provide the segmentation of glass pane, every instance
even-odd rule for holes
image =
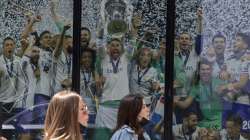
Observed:
[[[125,110],[124,115],[125,119],[130,118],[132,123],[126,123],[129,129],[133,130],[137,135],[153,139],[160,140],[163,133],[164,104],[163,99],[164,89],[165,55],[165,35],[166,27],[165,23],[166,6],[165,1],[155,0],[157,1],[140,0],[136,1],[128,0],[82,0],[82,14],[81,45],[80,67],[81,75],[81,90],[80,94],[83,98],[88,107],[89,113],[88,128],[80,130],[86,139],[107,140],[112,136],[116,126],[117,129],[124,127],[125,123],[121,126],[117,125],[117,114],[120,103],[124,96],[130,95],[135,99],[122,106],[120,110]],[[0,103],[1,107],[0,114],[0,119],[2,126],[1,135],[9,139],[21,139],[26,140],[43,139],[44,120],[49,102],[55,93],[64,89],[70,89],[72,81],[72,28],[67,29],[72,26],[73,8],[73,1],[59,0],[41,0],[37,1],[27,0],[1,0],[0,5],[1,32],[0,39],[2,43],[0,61]],[[143,134],[138,131],[142,127]],[[135,112],[128,117],[129,112]],[[119,134],[115,133],[113,137]]]
[[[63,44],[59,44],[60,36],[64,25],[72,22],[72,14],[73,5],[72,1],[54,1],[41,0],[37,1],[29,0],[4,0],[0,2],[1,8],[0,22],[1,30],[0,40],[2,44],[1,48],[0,65],[0,84],[1,124],[3,123],[1,134],[9,140],[16,139],[23,139],[27,140],[42,139],[43,135],[44,121],[47,109],[47,105],[54,93],[62,89],[62,85],[70,84],[71,78],[71,61],[70,59],[72,55],[72,28],[66,32],[66,36]]]
[[[82,43],[82,47],[86,48],[83,52],[81,58],[81,94],[85,101],[89,107],[89,124],[87,137],[91,139],[101,140],[109,140],[113,133],[113,138],[119,136],[119,132],[113,130],[122,130],[125,124],[129,125],[129,129],[134,130],[132,127],[144,128],[145,132],[153,139],[160,139],[160,129],[162,126],[164,104],[159,100],[163,97],[164,85],[165,47],[165,33],[166,29],[165,22],[165,2],[160,0],[154,1],[147,1],[141,0],[137,1],[127,0],[84,0],[83,5],[82,26],[88,28],[91,33],[91,40],[87,37],[82,36]],[[142,95],[150,113],[149,117],[143,116],[148,119],[146,124],[141,124],[138,126],[132,126],[134,125],[129,118],[132,115],[128,112],[138,112],[141,105],[132,104],[122,105],[119,112],[119,105],[124,96],[136,94]],[[132,114],[134,121],[137,121],[138,114]],[[86,29],[81,31],[83,36],[86,31]],[[124,115],[117,119],[119,113]],[[125,123],[123,119],[131,121]],[[132,110],[137,108],[137,110]]]
[[[189,2],[178,0],[176,2],[176,12],[177,16],[176,21],[176,34],[175,57],[175,77],[174,82],[175,92],[174,103],[175,107],[174,110],[173,133],[175,138],[182,139],[213,139],[249,139],[250,134],[249,121],[249,110],[250,106],[249,89],[249,65],[249,42],[250,38],[249,29],[249,18],[248,1],[214,0],[195,1]]]

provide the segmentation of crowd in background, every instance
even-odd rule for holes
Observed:
[[[231,107],[225,109],[224,102],[235,103],[245,105],[250,105],[250,86],[249,82],[250,72],[250,36],[246,33],[235,33],[235,38],[230,55],[225,55],[226,43],[226,37],[221,33],[216,34],[211,40],[212,44],[205,49],[202,44],[203,40],[202,27],[202,9],[197,9],[197,35],[193,40],[188,32],[184,32],[176,37],[174,61],[174,85],[175,93],[174,97],[173,132],[174,137],[181,140],[192,139],[212,140],[217,139],[247,139],[247,134],[242,132],[243,122],[243,118],[238,114],[234,114]],[[81,46],[80,68],[81,90],[80,94],[89,107],[90,115],[90,122],[95,128],[94,139],[109,139],[116,125],[118,109],[121,99],[129,94],[139,94],[144,97],[145,104],[150,110],[150,116],[148,122],[143,127],[151,139],[160,139],[163,134],[164,113],[157,112],[163,103],[164,87],[164,74],[169,71],[165,66],[166,57],[165,50],[167,46],[165,37],[159,39],[158,47],[151,47],[156,45],[151,43],[155,29],[147,29],[141,37],[138,33],[141,22],[141,13],[137,11],[132,14],[131,26],[128,31],[121,33],[109,35],[109,38],[101,29],[97,34],[95,39],[91,38],[92,31],[86,27],[81,27]],[[72,85],[72,61],[73,39],[69,30],[72,24],[62,22],[55,12],[51,6],[51,15],[61,34],[56,34],[46,30],[39,34],[35,30],[34,25],[39,23],[43,18],[38,15],[28,17],[25,27],[22,32],[20,40],[15,40],[10,37],[3,38],[2,49],[2,54],[0,57],[0,100],[2,113],[1,116],[1,121],[7,120],[21,110],[34,106],[48,103],[53,95],[58,91],[70,89]],[[42,106],[35,109],[30,119],[38,123],[43,123],[44,119],[40,114],[46,115],[46,107]],[[223,119],[223,112],[228,111],[225,121]],[[18,41],[22,45],[17,48],[16,45]],[[161,119],[154,119],[158,114]]]
[[[156,104],[158,99],[163,93],[163,85],[164,79],[163,74],[159,74],[164,72],[164,63],[154,68],[153,60],[157,66],[157,59],[161,57],[164,62],[164,54],[158,50],[153,52],[151,48],[146,46],[151,45],[149,41],[153,34],[150,29],[143,37],[139,39],[138,30],[141,20],[141,13],[137,12],[133,14],[131,29],[123,34],[114,34],[107,38],[99,31],[97,39],[91,39],[92,32],[86,27],[81,27],[81,40],[80,44],[81,50],[80,63],[81,95],[89,107],[90,115],[90,123],[96,127],[96,134],[110,135],[116,124],[116,119],[118,107],[121,99],[128,94],[141,94],[144,98],[152,113],[155,110],[153,104]],[[1,59],[1,85],[0,89],[1,93],[1,105],[2,109],[1,120],[5,121],[13,116],[21,110],[35,106],[40,106],[33,109],[33,112],[27,120],[31,123],[43,124],[47,107],[38,105],[47,104],[53,95],[59,91],[64,90],[71,89],[72,83],[72,59],[73,39],[69,30],[72,24],[63,22],[56,13],[52,4],[51,9],[51,15],[61,34],[55,34],[50,31],[46,30],[38,34],[34,26],[44,19],[38,15],[34,16],[32,15],[28,16],[27,21],[22,33],[20,41],[9,37],[4,38]],[[165,48],[165,39],[162,39],[161,48]],[[17,48],[17,42],[20,42],[20,47]]]
[[[174,128],[173,132],[176,139],[202,139],[197,137],[201,134],[204,129],[199,130],[198,128],[206,128],[215,138],[209,138],[210,134],[208,133],[208,137],[204,139],[247,139],[247,128],[243,126],[243,120],[249,120],[249,115],[245,116],[240,113],[235,113],[233,105],[248,106],[250,105],[249,90],[249,69],[249,47],[250,39],[248,34],[240,32],[236,33],[233,43],[232,50],[227,52],[226,51],[226,36],[221,33],[215,34],[211,40],[212,43],[207,47],[201,45],[203,41],[202,26],[202,10],[200,7],[197,11],[197,35],[193,41],[189,33],[185,32],[180,34],[177,39],[175,55],[175,72],[174,88],[175,86],[174,109],[175,111],[174,116],[176,119],[174,123],[178,124]],[[232,106],[225,106],[227,102]],[[232,123],[234,127],[232,128]]]

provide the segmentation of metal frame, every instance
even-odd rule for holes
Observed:
[[[167,23],[166,36],[166,55],[165,76],[165,91],[164,118],[164,139],[173,139],[172,133],[173,107],[173,95],[174,91],[173,87],[174,61],[174,51],[175,29],[175,0],[166,0],[167,6],[167,15],[166,19]],[[74,0],[73,19],[73,51],[73,60],[72,81],[72,90],[77,92],[78,94],[80,91],[80,54],[81,50],[80,45],[81,21],[81,14],[82,8],[81,10],[82,5],[81,0]]]
[[[73,54],[72,77],[72,90],[78,93],[80,93],[80,62],[81,48],[80,43],[81,27],[81,23],[82,5],[81,0],[74,0],[73,9]]]
[[[166,0],[167,4],[167,15],[166,20],[167,24],[166,33],[166,54],[165,76],[165,95],[164,113],[164,135],[164,139],[167,139],[172,140],[173,138],[172,132],[173,112],[173,95],[174,91],[173,87],[174,63],[174,50],[175,30],[175,5],[175,0]]]

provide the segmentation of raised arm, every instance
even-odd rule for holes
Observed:
[[[203,26],[202,25],[203,17],[203,13],[202,8],[198,8],[197,13],[197,34],[201,35],[202,34],[202,30]]]
[[[33,33],[33,26],[36,22],[40,22],[41,20],[41,16],[37,15],[39,16],[32,17],[28,17],[28,21],[25,27],[23,32],[21,34],[21,38],[28,38],[29,35],[32,31]]]
[[[63,28],[63,30],[60,36],[59,42],[58,40],[56,43],[56,47],[53,53],[53,56],[57,59],[60,55],[62,51],[63,41],[64,43],[64,37],[67,30],[70,29],[71,25],[65,25]]]
[[[21,34],[21,39],[20,41],[21,45],[21,49],[19,53],[18,52],[18,56],[22,57],[25,53],[28,47],[33,45],[35,44],[30,44],[30,41],[28,39],[29,35],[33,32],[33,26],[36,22],[40,22],[41,21],[41,17],[40,16],[36,16],[34,17],[29,17],[28,20],[27,24],[26,24],[24,29],[22,33]],[[35,37],[35,41],[37,38],[38,37]],[[31,42],[34,43],[36,42]]]
[[[56,5],[54,1],[52,0],[51,0],[50,4],[50,8],[51,16],[57,27],[60,33],[61,31],[62,33],[64,26],[64,24],[62,20],[56,12],[55,7],[56,9]]]
[[[203,29],[202,24],[203,17],[202,8],[198,8],[197,13],[197,37],[195,39],[195,51],[197,55],[200,55],[202,50],[202,27]]]

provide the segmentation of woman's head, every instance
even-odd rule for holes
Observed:
[[[118,111],[117,125],[116,129],[118,129],[122,127],[123,125],[127,125],[134,129],[137,134],[139,132],[141,127],[140,127],[139,123],[144,119],[149,119],[149,110],[147,106],[145,104],[142,96],[138,94],[132,94],[125,96],[121,101]]]
[[[45,140],[53,138],[61,137],[65,138],[68,137],[72,139],[72,140],[76,140],[80,138],[80,132],[79,123],[86,126],[87,125],[88,117],[88,111],[86,107],[86,105],[78,94],[74,92],[70,91],[62,91],[53,96],[53,97],[50,102],[48,108],[45,121]]]

